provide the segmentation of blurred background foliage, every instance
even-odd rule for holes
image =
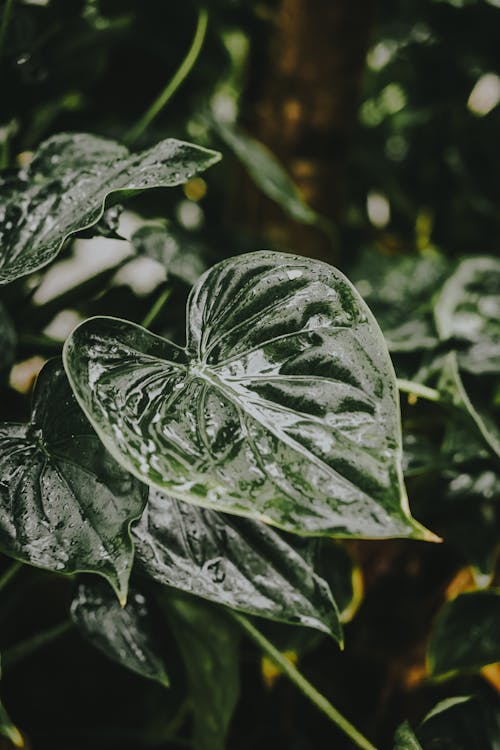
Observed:
[[[422,351],[431,348],[430,299],[452,263],[462,255],[497,254],[499,230],[500,0],[205,0],[208,22],[202,50],[183,84],[148,127],[130,136],[142,115],[174,76],[200,24],[200,4],[143,0],[3,0],[0,13],[10,17],[0,36],[0,161],[5,169],[24,165],[41,140],[61,131],[86,131],[123,141],[140,150],[170,135],[222,150],[222,164],[177,190],[157,190],[132,199],[123,215],[109,214],[101,229],[107,239],[79,239],[69,245],[55,266],[5,290],[1,299],[18,329],[16,391],[1,380],[2,419],[23,419],[28,410],[26,394],[41,364],[80,318],[99,312],[141,321],[160,291],[168,287],[170,298],[153,328],[183,342],[184,304],[191,284],[204,268],[222,258],[263,246],[287,250],[332,262],[355,280],[391,339],[400,375],[411,377],[426,364],[405,352],[405,313],[417,311]],[[395,725],[404,718],[419,719],[449,688],[425,682],[424,655],[430,622],[457,574],[459,588],[471,584],[460,569],[470,563],[489,575],[499,538],[498,477],[462,429],[443,425],[431,405],[404,403],[403,418],[408,429],[406,467],[411,500],[418,517],[449,538],[450,545],[419,545],[411,542],[355,543],[349,548],[363,572],[365,597],[354,621],[347,626],[346,651],[340,655],[334,645],[288,629],[266,626],[279,645],[307,659],[307,674],[337,705],[388,748]],[[189,743],[182,731],[183,689],[165,691],[121,670],[70,633],[61,643],[57,664],[47,651],[3,677],[10,715],[29,728],[35,749],[68,750],[95,748],[182,747]],[[242,691],[228,746],[240,750],[281,746],[301,750],[331,745],[339,750],[350,745],[287,685],[255,668],[256,654],[244,653]],[[33,596],[32,578],[22,571],[15,610],[0,612],[3,640],[14,642],[31,631],[34,610],[46,626],[64,616],[66,583],[36,572],[40,587]],[[500,683],[498,673],[457,678],[456,687],[493,699]],[[168,645],[173,685],[182,678],[175,649]],[[447,456],[470,462],[470,491],[462,473]],[[11,331],[4,330],[1,356],[14,348]],[[156,222],[155,234],[143,233],[144,220]]]

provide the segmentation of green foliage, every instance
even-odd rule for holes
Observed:
[[[332,268],[320,263],[275,253],[254,253],[216,265],[194,287],[187,306],[187,348],[180,348],[124,321],[96,318],[79,326],[65,344],[65,365],[76,396],[109,451],[136,477],[181,499],[211,508],[251,517],[303,535],[408,536],[425,539],[427,533],[411,520],[407,507],[400,466],[401,442],[394,375],[377,325],[350,283]]]
[[[27,424],[4,424],[0,426],[0,500],[2,512],[0,518],[0,546],[2,551],[22,561],[45,569],[66,573],[92,571],[107,578],[123,602],[126,598],[128,583],[133,557],[133,548],[129,529],[131,521],[140,517],[146,498],[144,488],[117,464],[105,450],[73,397],[62,366],[58,360],[52,360],[45,367],[39,377],[33,399],[31,422]]]
[[[500,661],[500,591],[496,589],[463,593],[449,602],[442,608],[434,626],[428,650],[428,660],[431,674],[437,677],[459,671],[470,670],[478,670],[482,667]]]
[[[79,231],[92,227],[100,220],[111,199],[118,200],[147,189],[180,185],[218,161],[220,157],[217,153],[172,139],[166,139],[144,153],[131,155],[125,147],[115,142],[86,134],[62,134],[51,138],[40,146],[29,165],[14,177],[9,175],[1,181],[0,216],[0,283],[5,284],[43,267],[55,258],[68,238]]]

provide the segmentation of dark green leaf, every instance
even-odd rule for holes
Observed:
[[[428,651],[429,670],[432,675],[439,676],[466,670],[477,670],[486,665],[500,661],[500,590],[489,589],[464,593],[444,605],[436,620],[432,633]]]
[[[456,406],[462,409],[467,413],[487,444],[496,455],[500,457],[500,429],[493,413],[493,405],[488,402],[489,391],[488,384],[484,378],[478,378],[467,373],[461,373],[459,367],[459,359],[457,353],[452,351],[448,353],[444,359],[440,378],[438,386],[440,391]]]
[[[223,612],[204,602],[169,592],[164,598],[164,610],[176,640],[184,662],[193,703],[194,719],[194,742],[195,750],[225,750],[225,739],[230,721],[239,696],[239,635],[233,624],[228,622]]]
[[[327,264],[280,253],[260,252],[230,259],[213,267],[193,288],[188,305],[187,347],[183,349],[129,322],[99,317],[82,323],[65,342],[65,363],[75,394],[109,451],[130,471],[149,484],[195,504],[264,521],[302,535],[434,538],[410,517],[401,471],[401,432],[395,376],[381,332],[365,304],[345,277]]]
[[[324,578],[329,586],[340,613],[340,621],[343,623],[351,620],[360,604],[363,596],[363,584],[361,570],[355,565],[351,556],[341,542],[327,539],[317,541],[317,551],[313,558],[312,563],[317,574]]]
[[[500,712],[496,704],[483,701],[475,697],[461,696],[445,700],[438,704],[426,717],[415,733],[424,750],[500,750]]]
[[[29,166],[14,177],[9,176],[0,181],[0,284],[7,283],[47,265],[60,251],[65,239],[77,232],[95,225],[102,217],[109,198],[114,193],[121,199],[131,194],[151,188],[176,186],[184,183],[194,175],[208,168],[219,160],[220,154],[173,139],[164,140],[144,153],[130,155],[127,149],[115,142],[87,134],[61,134],[52,137],[40,146]]]
[[[394,740],[395,739],[394,750],[423,750],[407,721],[397,729]]]
[[[152,488],[146,509],[140,522],[133,530],[137,559],[148,574],[159,582],[249,613],[286,622],[308,626],[330,633],[339,640],[341,636],[339,616],[329,588],[325,581],[316,574],[306,555],[301,554],[301,547],[311,546],[307,540],[292,540],[282,538],[279,533],[262,523],[201,508],[172,498]]]
[[[352,279],[358,290],[371,309],[384,334],[390,351],[395,352],[407,352],[432,349],[437,345],[438,339],[432,316],[431,298],[445,277],[448,265],[444,258],[436,253],[421,255],[401,256],[385,255],[371,249],[364,252],[359,262],[352,271]]]
[[[0,303],[0,370],[9,365],[10,365],[13,359],[16,338],[14,329],[9,317],[4,307]]]
[[[264,194],[276,202],[295,220],[301,223],[319,225],[331,233],[333,228],[326,219],[318,214],[304,202],[296,186],[283,167],[269,149],[260,142],[252,138],[236,128],[211,119],[210,123],[214,128],[217,134],[243,164],[256,184]]]
[[[0,548],[7,554],[35,566],[68,574],[80,571],[95,572],[107,578],[123,601],[126,595],[133,554],[133,548],[129,528],[131,521],[140,517],[146,497],[145,488],[118,465],[103,447],[72,394],[62,366],[58,360],[52,360],[43,369],[38,379],[34,395],[31,424],[0,424]]]
[[[164,658],[157,613],[151,610],[151,604],[143,593],[133,588],[129,592],[126,607],[121,607],[109,588],[100,581],[79,584],[71,608],[72,619],[85,637],[95,646],[109,657],[126,668],[168,687],[169,682]]]
[[[489,374],[498,375],[500,371],[500,259],[483,257],[464,260],[443,287],[435,305],[435,319],[440,338],[445,341],[451,339],[456,340],[458,350],[457,354],[459,369],[477,375]]]
[[[191,235],[173,228],[166,228],[159,226],[144,226],[137,230],[132,237],[131,241],[137,253],[153,258],[164,266],[169,276],[177,277],[189,285],[193,285],[207,268],[204,250],[200,243],[193,239]]]

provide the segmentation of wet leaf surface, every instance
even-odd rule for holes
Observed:
[[[146,499],[145,488],[118,465],[105,450],[73,396],[61,363],[57,360],[50,360],[40,374],[34,391],[31,424],[0,424],[0,547],[6,554],[38,567],[67,574],[82,571],[95,572],[108,579],[121,599],[125,599],[133,555],[133,547],[129,530],[130,522],[140,516]]]
[[[276,531],[262,523],[201,508],[172,498],[153,488],[144,515],[133,530],[137,561],[145,572],[159,582],[254,615],[315,628],[327,632],[340,640],[341,632],[338,612],[328,585],[315,571],[309,557],[310,541],[284,537]]]
[[[447,603],[440,612],[434,625],[428,650],[428,661],[431,674],[435,676],[445,675],[459,671],[478,670],[482,667],[500,661],[500,589],[489,589],[464,593]]]
[[[213,267],[193,288],[188,304],[187,343],[185,350],[131,323],[109,318],[94,318],[80,325],[65,343],[65,365],[76,396],[110,453],[141,480],[178,498],[218,510],[251,517],[303,535],[432,538],[409,514],[401,469],[401,437],[398,397],[395,378],[383,337],[373,317],[351,284],[336,269],[319,262],[280,253],[260,252],[229,259]]]
[[[108,586],[98,580],[79,584],[71,608],[71,616],[81,633],[95,646],[107,656],[131,671],[169,687],[169,681],[162,643],[165,634],[159,626],[159,615],[145,595],[134,587],[130,589],[126,607],[122,608]]]
[[[394,750],[422,750],[422,747],[407,722],[406,722],[400,726],[396,732],[394,740],[395,738]]]
[[[42,143],[30,164],[16,175],[8,173],[0,179],[0,284],[5,284],[45,266],[59,253],[66,239],[77,232],[95,226],[102,217],[111,197],[121,200],[139,191],[159,187],[171,187],[185,183],[196,174],[205,170],[219,160],[219,154],[185,142],[169,139],[162,141],[147,151],[131,155],[125,147],[113,141],[87,134],[59,134]]]

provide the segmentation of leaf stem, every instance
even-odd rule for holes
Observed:
[[[154,322],[156,320],[162,309],[170,297],[172,293],[172,287],[168,287],[162,291],[144,318],[141,324],[144,328],[149,329]]]
[[[22,563],[18,561],[14,561],[0,578],[0,591],[2,591],[8,584],[11,580],[19,571],[22,567]]]
[[[73,626],[73,621],[69,618],[55,626],[39,633],[19,643],[4,651],[2,658],[2,666],[8,668],[29,656],[40,648],[56,640],[66,634]]]
[[[9,25],[12,14],[13,9],[15,0],[6,0],[3,12],[2,17],[0,28],[0,59],[2,58]]]
[[[415,396],[423,398],[430,401],[436,402],[442,400],[441,396],[438,390],[426,386],[416,382],[397,378],[397,386],[400,391],[415,395]]]
[[[208,23],[208,11],[204,8],[200,8],[198,14],[197,24],[191,45],[185,57],[174,75],[163,90],[138,121],[125,135],[123,140],[127,145],[131,145],[138,139],[166,105],[173,96],[184,80],[190,72],[195,64],[201,51],[205,37]]]
[[[232,610],[227,611],[233,617],[243,630],[259,647],[281,670],[296,687],[342,731],[349,737],[356,746],[362,750],[378,750],[375,746],[366,738],[331,704],[273,644],[244,616]]]

